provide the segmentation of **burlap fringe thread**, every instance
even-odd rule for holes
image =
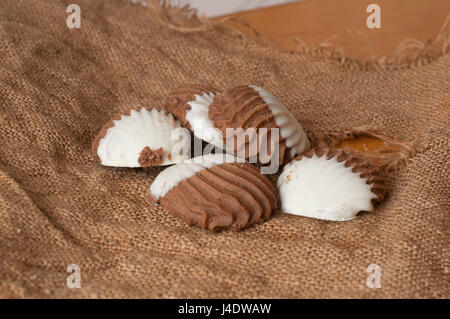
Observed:
[[[337,148],[343,141],[348,140],[366,137],[370,137],[378,139],[387,145],[385,150],[380,150],[372,154],[370,153],[364,153],[364,158],[371,162],[377,162],[380,170],[385,172],[396,171],[405,166],[408,162],[413,157],[419,152],[424,151],[427,141],[424,139],[419,139],[412,141],[401,141],[391,135],[380,128],[376,128],[367,126],[363,126],[347,129],[343,129],[337,133],[325,135],[316,135],[312,134],[309,136],[312,142],[312,144],[318,147],[333,148]]]
[[[364,71],[389,70],[396,70],[404,68],[419,67],[427,64],[448,53],[450,45],[450,13],[449,13],[437,36],[434,40],[429,39],[425,43],[416,39],[404,39],[397,47],[395,55],[391,60],[386,57],[376,58],[373,47],[370,40],[366,34],[359,30],[347,30],[344,34],[356,34],[363,38],[369,48],[371,56],[371,61],[363,62],[347,57],[343,47],[330,42],[343,35],[337,34],[324,41],[317,45],[308,48],[304,42],[298,37],[296,38],[300,46],[300,51],[305,54],[331,59],[337,61],[341,66]],[[432,47],[433,45],[440,46],[440,50]]]
[[[365,71],[390,70],[395,70],[405,68],[417,67],[425,65],[442,56],[448,53],[450,46],[450,12],[435,40],[429,39],[426,43],[415,39],[406,39],[398,45],[395,56],[390,60],[386,57],[376,58],[370,39],[361,30],[348,30],[343,34],[337,34],[325,40],[318,44],[308,47],[298,36],[296,39],[299,45],[299,49],[298,54],[302,54],[314,57],[326,58],[335,61],[340,65],[347,68]],[[150,7],[157,12],[158,19],[172,30],[183,33],[202,32],[213,29],[249,40],[248,36],[225,23],[232,21],[250,30],[255,36],[254,40],[262,42],[273,47],[273,44],[261,38],[257,30],[240,18],[233,16],[229,16],[214,21],[204,16],[199,16],[197,10],[187,5],[180,7],[178,1],[170,0],[149,0],[146,6]],[[331,42],[347,34],[356,34],[363,38],[367,45],[371,54],[371,60],[362,62],[347,56],[343,47]],[[140,2],[137,0],[123,0],[129,2]],[[432,45],[440,46],[440,49],[433,48]]]

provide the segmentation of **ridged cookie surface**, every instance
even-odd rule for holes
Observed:
[[[372,166],[367,162],[343,151],[318,148],[297,157],[286,165],[278,179],[277,186],[281,204],[281,210],[287,213],[326,220],[341,221],[353,219],[361,211],[369,212],[373,210],[373,205],[384,198],[386,191],[384,180],[378,173],[377,168]]]
[[[285,163],[297,155],[307,151],[310,147],[309,141],[304,131],[298,121],[286,107],[277,99],[267,91],[259,87],[251,85],[247,85],[230,89],[222,93],[218,93],[215,97],[209,109],[209,115],[215,127],[220,129],[224,138],[224,143],[230,136],[230,132],[227,133],[227,128],[248,130],[250,128],[256,129],[256,135],[249,135],[248,139],[244,140],[238,141],[233,146],[228,143],[227,148],[235,152],[239,156],[247,158],[260,154],[261,147],[255,152],[249,145],[264,137],[260,135],[266,135],[266,140],[263,140],[268,149],[267,154],[271,154],[273,147],[271,141],[271,136],[277,132],[270,130],[275,128],[278,129],[279,142],[278,146],[280,164]],[[266,128],[268,132],[263,132],[260,128]],[[261,158],[257,160],[262,163]]]
[[[92,151],[100,160],[102,165],[120,167],[146,167],[153,166],[168,165],[182,161],[191,155],[186,152],[172,152],[177,144],[183,144],[184,149],[188,150],[190,144],[189,131],[181,126],[180,122],[175,120],[172,115],[156,109],[150,109],[142,108],[139,110],[131,110],[123,114],[118,115],[109,121],[103,126],[93,142],[92,147]]]
[[[235,231],[243,229],[260,222],[268,220],[277,206],[276,191],[266,176],[262,175],[256,167],[248,163],[229,162],[221,160],[215,160],[208,162],[203,161],[197,162],[195,158],[189,161],[172,166],[160,173],[151,186],[150,192],[155,201],[159,202],[169,213],[184,220],[188,225],[201,227],[213,231],[217,231],[229,229]],[[216,158],[223,155],[211,155],[202,157]]]

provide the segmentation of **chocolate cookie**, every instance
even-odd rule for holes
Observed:
[[[371,212],[374,204],[384,198],[386,191],[383,177],[378,175],[377,168],[370,165],[367,161],[360,159],[341,150],[334,150],[318,148],[297,157],[286,165],[278,179],[277,184],[281,205],[281,210],[287,213],[309,217],[335,221],[344,221],[352,219],[361,211]]]
[[[214,128],[213,124],[208,115],[209,107],[213,100],[214,96],[218,93],[218,89],[210,86],[193,84],[195,85],[187,85],[176,89],[169,94],[167,101],[165,105],[166,109],[177,117],[187,128],[191,129],[194,135],[198,138],[221,148],[224,148],[222,135],[220,129]]]
[[[213,231],[217,231],[229,229],[236,231],[246,228],[256,223],[268,220],[277,206],[276,192],[273,186],[265,176],[260,174],[259,170],[251,164],[235,162],[235,157],[228,155],[224,156],[220,154],[198,157],[170,167],[166,169],[158,175],[150,188],[150,193],[154,200],[166,208],[169,213],[184,220],[188,225],[201,227]]]
[[[177,163],[189,157],[190,137],[189,131],[181,126],[180,122],[176,121],[171,114],[167,114],[156,109],[149,109],[143,108],[139,110],[131,110],[124,114],[119,115],[110,120],[103,126],[93,142],[92,147],[93,154],[97,156],[100,160],[102,165],[120,167],[144,167],[166,165]],[[187,152],[171,152],[177,144],[182,147]]]
[[[279,164],[286,163],[295,156],[304,152],[310,148],[310,144],[306,135],[298,121],[286,107],[277,99],[267,91],[257,86],[250,85],[236,87],[216,95],[209,109],[209,116],[213,122],[214,127],[219,128],[227,145],[227,149],[233,151],[240,157],[247,159],[257,155],[260,163],[268,162],[262,159],[261,152],[261,145],[266,145],[267,149],[266,153],[272,157],[272,150],[278,145]],[[237,134],[241,128],[244,131],[250,128],[256,129],[255,134],[250,134],[244,139],[233,141],[234,137],[229,134]],[[279,138],[275,139],[276,145],[270,142],[273,135],[277,133]],[[258,141],[260,147],[254,149],[249,146]],[[263,128],[267,130],[259,130]]]

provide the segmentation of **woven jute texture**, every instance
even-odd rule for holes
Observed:
[[[284,52],[259,40],[251,40],[218,24],[193,17],[191,12],[148,1],[147,7],[133,5],[126,1],[77,0],[81,7],[81,29],[68,29],[66,8],[72,1],[48,0],[0,0],[0,297],[135,297],[163,298],[251,297],[300,298],[309,297],[368,298],[391,297],[449,298],[449,290],[449,158],[450,58],[446,45],[434,53],[421,52],[410,61],[362,65],[320,50],[296,53]],[[188,226],[152,203],[146,192],[161,168],[129,169],[101,167],[90,152],[91,142],[103,124],[114,115],[131,107],[162,107],[168,92],[183,83],[206,83],[222,89],[251,83],[268,89],[289,107],[310,135],[331,134],[354,127],[377,127],[405,142],[420,145],[410,156],[407,164],[388,174],[389,197],[374,211],[349,222],[326,222],[277,212],[270,221],[241,232],[212,233]],[[81,288],[67,288],[67,266],[77,264],[81,271]],[[381,271],[381,288],[369,288],[367,267],[372,264],[378,265]]]

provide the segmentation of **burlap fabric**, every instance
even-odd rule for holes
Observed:
[[[449,297],[449,157],[450,57],[445,46],[434,54],[420,53],[415,61],[395,64],[374,63],[369,67],[345,59],[327,58],[318,49],[307,53],[283,52],[259,41],[250,40],[211,22],[189,18],[189,12],[166,8],[149,2],[146,8],[118,0],[78,0],[82,10],[82,29],[68,29],[66,8],[72,1],[46,0],[1,0],[0,8],[0,297],[271,297],[292,298],[315,297]],[[161,106],[168,92],[181,83],[209,83],[220,88],[252,83],[270,90],[292,110],[309,134],[337,133],[340,129],[364,125],[380,127],[407,143],[422,140],[422,147],[410,158],[407,166],[389,174],[389,197],[374,213],[365,214],[350,222],[338,223],[303,218],[277,212],[270,221],[239,233],[225,232],[217,234],[189,227],[152,204],[146,193],[153,179],[161,169],[119,169],[99,166],[90,152],[90,144],[103,123],[115,114],[132,106]],[[81,268],[81,289],[66,287],[67,266],[75,263]],[[381,288],[369,288],[366,283],[370,263],[381,267]]]

